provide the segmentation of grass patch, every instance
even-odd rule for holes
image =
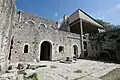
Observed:
[[[39,76],[35,73],[33,73],[33,74],[26,78],[25,80],[41,80],[37,77]]]
[[[100,79],[105,80],[120,80],[120,68],[117,68],[113,70],[107,74],[101,77],[100,78]]]

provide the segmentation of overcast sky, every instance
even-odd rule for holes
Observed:
[[[20,10],[24,10],[23,11],[39,15],[39,16],[55,20],[61,20],[62,16],[65,14],[70,15],[79,8],[86,12],[94,18],[102,19],[108,22],[111,22],[113,24],[119,24],[120,26],[120,0],[16,0],[17,4],[17,8]]]

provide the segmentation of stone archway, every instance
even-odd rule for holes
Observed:
[[[115,52],[112,50],[106,49],[102,51],[98,54],[98,58],[99,60],[110,61],[117,61],[117,57],[116,52]]]
[[[53,59],[51,59],[52,53],[52,46],[50,42],[46,41],[44,41],[41,45],[40,60],[45,60],[49,61]]]
[[[103,51],[99,54],[98,58],[99,60],[108,61],[110,60],[110,53],[107,52],[107,51]]]

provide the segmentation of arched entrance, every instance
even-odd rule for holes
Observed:
[[[50,42],[46,41],[44,41],[41,45],[40,60],[51,60],[52,52],[52,46]]]
[[[73,47],[73,49],[75,57],[78,57],[78,48],[75,44]]]
[[[107,49],[99,53],[98,58],[99,60],[110,61],[117,61],[117,57],[116,52],[115,52],[112,50]]]
[[[104,51],[100,53],[98,59],[101,60],[109,61],[110,59],[109,53],[105,51]]]

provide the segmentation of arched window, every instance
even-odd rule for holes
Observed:
[[[28,53],[28,45],[25,45],[24,48],[24,53]]]
[[[56,29],[55,26],[51,25],[50,24],[49,28]]]
[[[40,24],[40,27],[43,28],[47,28],[45,24],[41,23],[43,24]]]
[[[29,27],[35,27],[35,22],[31,20],[27,21]]]
[[[78,54],[78,49],[77,45],[74,45],[73,47],[74,51],[74,54],[77,58]]]

